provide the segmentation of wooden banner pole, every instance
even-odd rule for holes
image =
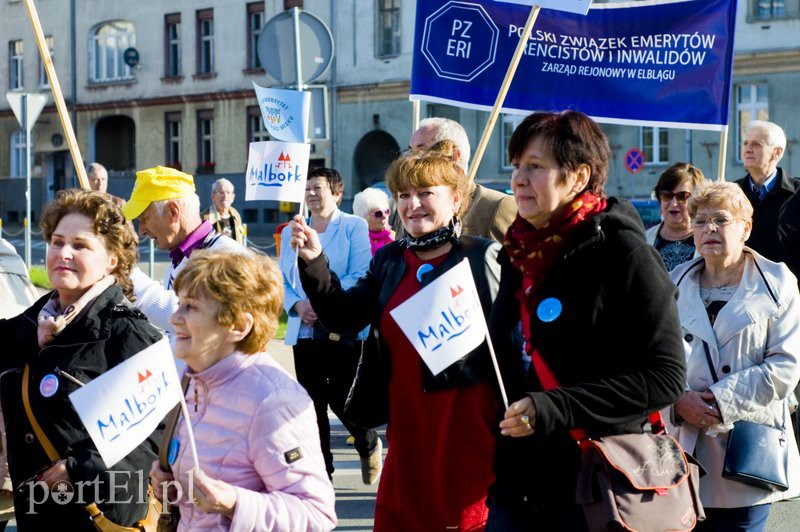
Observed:
[[[720,133],[720,146],[718,164],[717,181],[725,181],[725,174],[727,154],[728,130],[728,125],[724,125]]]
[[[537,5],[532,8],[516,49],[503,81],[479,143],[475,151],[470,164],[469,179],[474,180],[482,158],[489,141],[500,110],[503,104],[513,78],[531,34],[531,32],[541,8]]]
[[[41,25],[33,0],[24,0],[28,17],[33,28],[35,38],[55,102],[59,118],[66,137],[68,146],[81,188],[86,190],[90,188],[84,164],[59,83]],[[73,94],[73,99],[77,96]]]

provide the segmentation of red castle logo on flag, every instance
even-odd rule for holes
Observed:
[[[458,297],[463,291],[464,290],[460,285],[456,285],[456,288],[450,287],[451,297],[454,298]]]
[[[140,372],[136,372],[138,373],[138,383],[140,384],[144,381],[152,376],[151,370],[147,369],[146,368],[146,372],[144,375]]]
[[[278,164],[277,162],[276,167],[281,168],[291,168],[291,160],[290,156],[282,151],[278,159]]]

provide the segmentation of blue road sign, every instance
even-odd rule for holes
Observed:
[[[638,173],[643,170],[645,164],[644,161],[644,153],[638,148],[632,148],[626,152],[624,162],[625,166],[628,171],[634,174]]]
[[[422,43],[422,53],[440,78],[462,81],[471,81],[482,72],[492,65],[495,59],[499,34],[499,29],[481,5],[457,1],[450,1],[425,19]]]

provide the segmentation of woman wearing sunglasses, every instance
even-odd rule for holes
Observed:
[[[651,228],[646,233],[646,239],[660,254],[669,272],[678,265],[697,256],[694,244],[691,224],[687,208],[687,202],[695,188],[706,179],[701,170],[691,164],[682,162],[673,164],[662,173],[654,189],[655,194],[659,202],[662,223]]]
[[[389,227],[389,217],[391,213],[388,197],[383,191],[377,188],[369,187],[356,194],[353,199],[353,213],[367,221],[371,246],[372,255],[374,256],[377,250],[389,243],[395,241],[395,232]]]

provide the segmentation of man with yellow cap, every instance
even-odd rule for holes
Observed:
[[[130,198],[121,208],[128,222],[139,218],[139,231],[142,237],[149,236],[159,249],[169,251],[171,263],[164,280],[163,286],[155,282],[140,270],[136,269],[130,274],[134,284],[135,303],[155,325],[167,331],[173,330],[168,320],[178,305],[177,298],[171,287],[177,274],[184,266],[193,251],[201,249],[211,249],[236,253],[245,253],[246,249],[230,238],[217,233],[208,221],[202,220],[200,213],[200,200],[196,193],[193,176],[168,167],[159,166],[136,172],[136,181]]]

